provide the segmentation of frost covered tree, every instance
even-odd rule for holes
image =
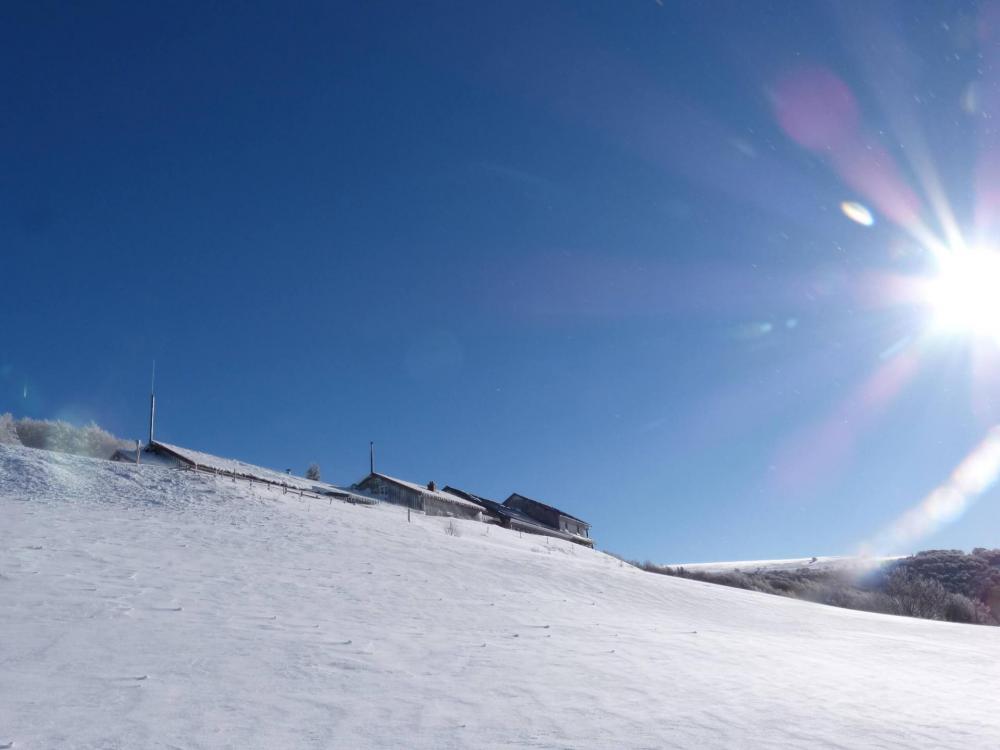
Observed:
[[[316,481],[320,480],[320,467],[315,463],[311,463],[306,472],[305,477],[310,480]]]
[[[10,415],[4,415],[0,420],[0,433],[5,433],[5,427],[13,426],[17,441],[26,447],[35,448],[98,458],[109,458],[117,448],[131,448],[129,443],[118,438],[92,422],[81,428],[60,420],[39,420],[28,418],[5,420]],[[7,441],[0,436],[0,443]]]
[[[0,414],[0,444],[17,445],[21,445],[21,442],[17,434],[15,421],[10,413]]]

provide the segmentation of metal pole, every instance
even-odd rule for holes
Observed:
[[[149,435],[148,448],[151,449],[154,439],[155,415],[155,360],[153,360],[153,364],[151,382],[150,413],[149,424]]]
[[[151,393],[150,402],[149,432],[148,446],[151,447],[154,439],[155,411],[155,394]]]
[[[374,468],[374,453],[375,451],[374,446],[374,442],[370,440],[370,473],[373,474],[375,473]]]

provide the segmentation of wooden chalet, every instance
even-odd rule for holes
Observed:
[[[353,489],[367,494],[384,502],[399,505],[423,512],[427,515],[452,517],[479,521],[483,521],[483,510],[481,505],[459,496],[437,490],[433,482],[429,482],[426,486],[399,479],[375,472],[353,485]]]

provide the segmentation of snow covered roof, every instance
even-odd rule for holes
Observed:
[[[232,459],[221,457],[187,448],[158,441],[154,441],[151,446],[153,450],[166,452],[189,464],[227,474],[250,478],[311,492],[328,495],[351,496],[352,492],[329,483],[305,478]]]
[[[374,472],[365,478],[377,477],[405,488],[425,495],[433,497],[442,501],[465,507],[481,510],[481,505],[450,493],[436,490],[431,490],[425,486],[393,477],[378,472]]]

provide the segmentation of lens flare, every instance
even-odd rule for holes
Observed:
[[[849,219],[860,225],[867,227],[874,225],[875,221],[874,217],[868,208],[861,203],[850,201],[843,201],[840,207],[844,215]]]
[[[864,20],[847,39],[874,97],[860,97],[838,72],[806,63],[775,78],[768,90],[775,121],[791,141],[822,161],[856,200],[839,203],[843,216],[864,227],[873,226],[876,215],[885,228],[881,235],[900,232],[889,248],[888,258],[905,266],[897,271],[878,270],[876,284],[862,284],[861,303],[879,310],[890,329],[878,332],[896,343],[882,349],[883,365],[904,358],[917,362],[955,352],[954,342],[971,358],[972,410],[984,426],[995,425],[945,482],[867,543],[870,552],[911,551],[915,542],[955,520],[996,481],[1000,472],[1000,402],[995,395],[1000,369],[1000,246],[988,247],[1000,233],[1000,131],[991,124],[1000,114],[1000,98],[978,82],[961,87],[957,99],[975,125],[978,151],[972,170],[971,225],[962,227],[932,157],[931,142],[920,125],[925,106],[917,91],[910,61],[918,59],[889,18],[866,9],[844,15],[843,21]],[[881,400],[856,396],[839,403],[827,419],[799,436],[772,474],[792,480],[793,490],[802,490],[798,480],[814,478],[847,456],[861,429],[872,425]],[[996,69],[1000,62],[1000,2],[984,3],[977,14],[982,58]],[[863,103],[872,101],[882,108],[882,123],[876,129],[864,118]],[[885,400],[895,398],[908,378],[900,378],[896,388],[883,391]],[[892,313],[906,310],[904,325]]]
[[[945,483],[935,489],[918,504],[899,517],[873,539],[861,546],[861,553],[867,555],[884,553],[890,551],[908,551],[920,540],[958,518],[995,483],[1000,473],[1000,425],[993,427],[984,439],[959,465]]]

